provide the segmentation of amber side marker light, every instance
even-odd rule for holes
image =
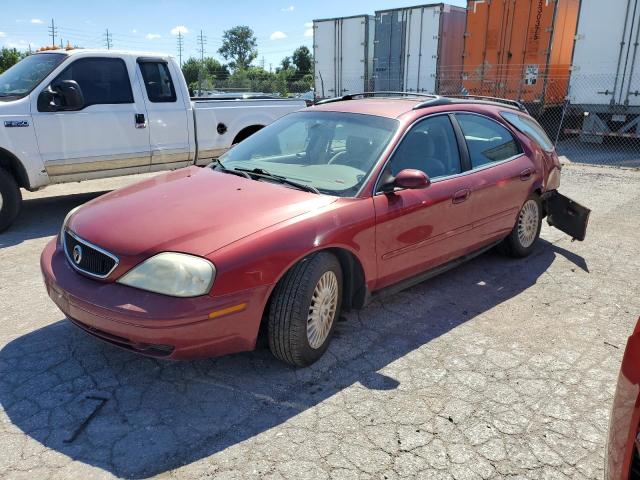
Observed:
[[[213,318],[217,318],[221,316],[242,311],[247,307],[247,303],[240,303],[242,304],[235,305],[211,312],[208,316],[212,319]]]

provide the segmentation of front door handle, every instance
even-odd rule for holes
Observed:
[[[471,193],[470,189],[463,189],[454,193],[453,197],[452,198],[452,203],[456,204],[461,203],[465,201],[469,198]]]
[[[135,121],[135,128],[146,128],[147,125],[145,116],[146,115],[138,113],[134,115]]]
[[[520,178],[522,181],[526,181],[530,179],[532,175],[533,171],[529,168],[527,168],[520,173]]]

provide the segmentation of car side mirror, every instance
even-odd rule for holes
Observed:
[[[55,91],[50,86],[45,89],[38,95],[37,104],[37,108],[39,112],[53,112],[57,111],[62,108],[62,97],[59,93]]]
[[[67,110],[81,110],[85,105],[84,97],[81,89],[78,83],[73,80],[62,80],[53,85],[52,84],[52,89],[56,92],[60,94],[63,100],[62,109]]]
[[[387,193],[393,192],[395,188],[406,189],[420,189],[428,187],[431,183],[427,174],[421,170],[413,169],[403,169],[396,176],[388,179],[383,186],[383,191]]]

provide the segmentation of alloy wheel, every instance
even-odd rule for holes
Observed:
[[[333,271],[327,271],[321,276],[316,285],[313,293],[309,310],[307,324],[307,337],[310,347],[316,349],[321,347],[325,341],[330,331],[334,321],[338,302],[338,279]]]

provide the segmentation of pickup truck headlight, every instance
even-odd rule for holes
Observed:
[[[206,294],[210,291],[214,280],[216,271],[214,265],[206,259],[186,254],[170,252],[164,252],[156,255],[146,260],[122,276],[117,282],[129,286],[156,293],[178,297],[193,297]]]

